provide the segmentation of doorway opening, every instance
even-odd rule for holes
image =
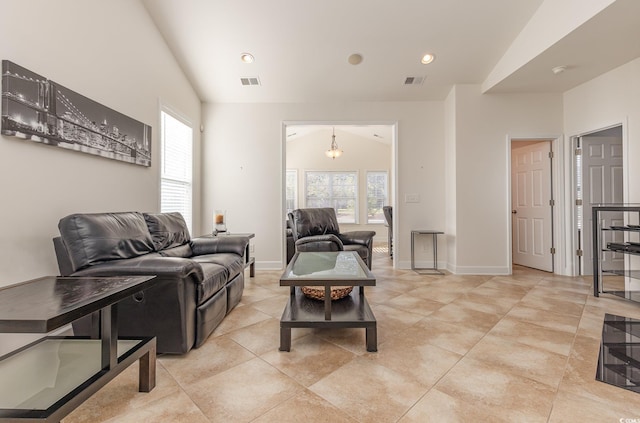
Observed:
[[[592,275],[592,204],[624,204],[624,163],[623,130],[622,124],[606,128],[572,137],[574,185],[573,189],[574,203],[574,242],[577,247],[574,262],[577,275]],[[622,213],[606,213],[608,221],[603,223],[606,227],[619,224],[623,221]],[[604,260],[619,260],[615,255],[605,255]],[[606,233],[603,242],[611,242],[607,237],[614,233]]]
[[[553,139],[511,139],[510,151],[511,155],[510,165],[511,197],[511,265],[518,265],[554,273],[555,266],[554,219],[554,211],[555,203],[553,185]]]
[[[397,122],[283,122],[283,215],[285,219],[285,239],[283,251],[283,263],[285,267],[292,256],[295,248],[288,227],[287,213],[296,208],[331,207],[335,209],[341,231],[373,230],[377,233],[374,242],[374,252],[380,253],[384,250],[395,268],[395,255],[390,255],[387,233],[388,229],[384,215],[383,206],[395,207],[397,188]],[[327,152],[334,145],[343,152],[337,158],[328,157]]]

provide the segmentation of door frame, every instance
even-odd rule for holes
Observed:
[[[512,250],[513,242],[512,207],[511,150],[513,142],[538,141],[546,141],[550,142],[553,155],[551,166],[551,197],[555,202],[551,212],[552,238],[552,246],[556,248],[556,253],[552,255],[552,265],[553,273],[565,274],[566,269],[560,268],[560,263],[566,262],[565,258],[564,237],[561,237],[565,227],[563,217],[565,208],[563,197],[559,195],[562,187],[560,177],[564,161],[563,136],[559,135],[550,135],[515,136],[507,135],[506,139],[507,185],[507,211],[508,215],[507,224],[508,266],[509,274],[513,274],[513,257]]]
[[[570,171],[568,180],[569,184],[567,188],[569,192],[569,205],[571,212],[567,215],[570,220],[570,233],[569,238],[571,242],[569,254],[566,261],[571,269],[570,276],[578,276],[582,273],[579,264],[579,260],[576,252],[580,246],[578,241],[577,212],[575,205],[577,197],[576,163],[574,156],[578,138],[620,126],[622,128],[623,172],[623,198],[626,203],[629,198],[629,155],[628,124],[627,118],[624,118],[607,125],[594,129],[585,130],[569,136],[569,148],[568,167]]]
[[[287,151],[287,126],[294,126],[314,125],[337,126],[387,125],[392,128],[391,151],[391,169],[390,176],[391,180],[389,185],[390,191],[389,203],[393,208],[393,217],[394,221],[393,236],[392,242],[394,246],[394,253],[392,257],[392,267],[397,269],[399,253],[397,255],[397,247],[399,244],[397,240],[399,231],[397,229],[402,212],[398,206],[398,121],[389,120],[375,121],[341,121],[337,120],[321,121],[313,121],[307,120],[301,121],[289,120],[281,121],[281,188],[280,192],[281,210],[281,215],[286,217],[286,175],[287,163],[286,159]],[[287,265],[286,261],[287,257],[286,252],[286,221],[284,218],[281,222],[282,244],[281,248],[282,268],[285,269]]]

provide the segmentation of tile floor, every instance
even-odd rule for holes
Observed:
[[[378,322],[378,353],[366,353],[363,329],[324,330],[293,329],[291,352],[279,352],[279,321],[289,290],[278,285],[280,271],[256,271],[256,278],[248,278],[241,304],[233,310],[203,346],[182,356],[162,356],[158,359],[156,388],[149,394],[137,392],[137,366],[132,366],[67,417],[64,422],[325,422],[618,422],[622,419],[640,419],[640,395],[594,380],[604,312],[640,319],[640,305],[605,296],[593,298],[590,278],[570,278],[518,267],[512,276],[422,276],[407,270],[393,270],[388,255],[376,252],[373,268],[378,284],[366,292]]]

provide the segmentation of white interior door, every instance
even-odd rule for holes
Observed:
[[[591,204],[602,204],[623,203],[623,152],[621,136],[599,136],[595,134],[581,138],[583,216],[584,225],[582,229],[583,249],[582,274],[589,275],[593,273],[592,264],[592,223]],[[603,266],[611,270],[624,268],[624,255],[619,253],[605,253],[603,257]],[[624,226],[623,213],[604,213],[606,221],[602,222],[602,227]],[[602,238],[604,248],[609,241],[623,242],[623,232],[604,232]]]
[[[541,141],[518,148],[516,141],[511,153],[512,161],[511,167],[512,173],[512,262],[516,264],[551,272],[553,268],[553,257],[551,253],[552,241],[551,173],[551,160],[549,156],[551,145],[549,141]]]

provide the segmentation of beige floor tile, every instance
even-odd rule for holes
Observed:
[[[317,423],[358,423],[357,421],[335,407],[320,397],[309,391],[306,390],[280,404],[252,422],[253,423],[298,423],[302,422]]]
[[[436,389],[458,400],[486,407],[489,411],[500,415],[513,421],[524,422],[545,422],[551,410],[556,390],[549,386],[515,374],[500,367],[465,357],[436,385]]]
[[[226,335],[251,352],[256,355],[260,355],[268,351],[278,349],[280,344],[280,319],[270,318],[242,328],[231,331]],[[302,330],[292,330],[292,339],[306,335]]]
[[[273,350],[261,355],[261,358],[272,365],[304,386],[309,386],[316,382],[350,361],[356,356],[355,354],[317,337],[311,334],[297,339],[290,352],[285,352]]]
[[[430,315],[429,317],[449,323],[459,324],[472,329],[483,331],[488,331],[500,321],[501,316],[497,314],[483,312],[461,305],[454,301],[450,304],[444,306]]]
[[[268,315],[273,318],[280,319],[283,313],[284,308],[287,303],[289,297],[287,288],[283,288],[286,292],[286,294],[275,296],[262,300],[257,301],[251,304],[251,308],[252,307]]]
[[[379,345],[377,353],[363,356],[363,358],[377,364],[388,368],[400,374],[405,378],[426,388],[430,388],[460,360],[462,356],[429,343],[428,331],[419,327],[411,327]]]
[[[568,357],[574,339],[574,335],[566,332],[544,327],[515,319],[510,317],[504,317],[488,334],[522,344],[542,349]]]
[[[448,323],[428,316],[416,323],[415,327],[424,329],[424,335],[426,340],[431,344],[462,355],[466,354],[485,334],[485,332],[470,328],[463,325]]]
[[[528,298],[522,298],[521,304],[529,307],[561,314],[566,314],[576,316],[581,316],[583,311],[584,305],[570,301],[554,298],[556,297],[530,297]]]
[[[183,355],[168,355],[162,356],[158,359],[176,381],[183,386],[194,383],[204,378],[212,376],[244,362],[248,361],[254,358],[253,354],[243,347],[227,336],[210,337],[200,348],[194,349]]]
[[[481,340],[464,356],[491,364],[527,378],[543,383],[557,389],[562,378],[567,362],[567,356],[557,354],[552,352],[491,335],[487,335]]]
[[[214,331],[211,336],[215,337],[223,335],[234,330],[248,326],[261,321],[272,318],[267,314],[262,312],[254,308],[250,305],[238,305],[229,313]]]
[[[580,320],[580,316],[575,316],[551,312],[525,306],[526,305],[518,304],[507,313],[507,317],[532,324],[573,334],[577,331]]]
[[[248,422],[258,417],[279,404],[295,395],[303,389],[303,387],[259,358],[255,358],[216,375],[202,380],[185,388],[186,392],[211,422]]]
[[[183,391],[176,395],[167,397],[144,406],[124,414],[116,416],[106,421],[110,423],[129,423],[152,422],[191,423],[208,423],[209,421],[202,412]]]
[[[63,420],[64,423],[93,423],[97,421],[104,421],[116,416],[130,412],[139,408],[143,408],[159,400],[180,394],[181,390],[178,384],[164,368],[161,364],[157,364],[156,379],[156,386],[150,393],[138,392],[138,366],[134,364],[125,370],[86,401]]]
[[[364,358],[360,357],[353,360],[313,385],[309,389],[358,421],[380,423],[397,421],[426,391],[419,385],[407,380],[398,373],[385,367],[374,364]]]
[[[560,392],[581,396],[596,403],[600,403],[604,407],[627,410],[636,416],[640,416],[640,400],[637,393],[599,381],[595,379],[600,344],[599,340],[587,337],[577,337],[572,351],[568,361],[567,369],[559,388]]]
[[[623,422],[627,419],[639,418],[637,412],[625,407],[624,408],[611,404],[604,405],[603,403],[591,400],[581,396],[561,391],[557,395],[548,423],[555,423],[578,422]]]
[[[467,308],[485,313],[503,315],[510,311],[518,302],[518,299],[501,298],[499,297],[482,295],[478,294],[474,291],[471,291],[464,294],[451,303]]]
[[[445,304],[407,294],[403,294],[383,303],[385,304],[398,309],[408,311],[425,316],[430,314],[445,305]]]
[[[545,300],[551,298],[555,300],[569,301],[581,305],[585,305],[588,294],[586,293],[580,293],[569,291],[558,290],[546,287],[536,286],[529,291],[525,297],[523,297],[523,301],[534,298]]]
[[[311,333],[319,338],[338,346],[357,355],[369,354],[366,350],[366,338],[365,329],[361,328],[321,328],[319,329],[310,329]],[[378,343],[384,342],[385,337],[385,333],[378,325],[377,332]],[[292,329],[292,337],[294,332],[303,330],[310,331],[306,329]],[[296,346],[292,341],[292,349]]]
[[[432,389],[411,408],[399,421],[399,423],[442,423],[444,422],[451,423],[484,422],[499,423],[514,423],[511,419],[504,417],[499,413],[494,413],[489,409],[481,404],[465,402],[467,401],[454,398],[434,388]]]

